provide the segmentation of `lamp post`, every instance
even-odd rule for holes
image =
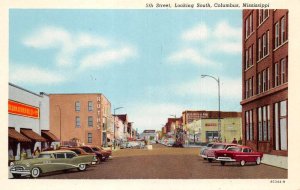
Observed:
[[[220,112],[220,81],[219,77],[217,78],[210,75],[201,75],[201,78],[209,77],[214,79],[218,84],[218,109],[219,107],[218,114],[218,139],[220,142],[221,136],[221,127]]]
[[[61,107],[59,105],[56,105],[56,106],[59,109],[59,113],[60,113],[59,126],[60,126],[60,143],[62,143],[62,139],[61,139],[61,131],[63,130],[61,129]],[[60,145],[62,145],[60,144]]]
[[[118,108],[114,108],[114,150],[116,145],[115,132],[115,116],[116,118],[115,111],[124,107],[116,107]]]

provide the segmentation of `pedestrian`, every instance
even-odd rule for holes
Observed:
[[[238,142],[239,145],[242,145],[242,141],[241,136]]]
[[[21,152],[21,160],[23,160],[27,159],[27,154],[24,148],[23,148]]]
[[[237,141],[235,137],[232,142],[233,144],[237,144]]]
[[[38,157],[40,153],[40,151],[39,147],[37,147],[33,154],[35,156],[33,157]]]

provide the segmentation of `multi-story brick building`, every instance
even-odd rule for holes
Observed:
[[[60,138],[63,144],[66,144],[74,139],[81,144],[94,145],[102,146],[107,144],[107,136],[106,131],[110,124],[111,126],[111,104],[108,100],[103,94],[98,93],[94,93],[88,94],[50,94],[50,128],[56,136]]]
[[[241,103],[242,107],[243,139],[243,143],[250,146],[256,150],[275,155],[287,156],[288,144],[288,66],[288,10],[282,10],[278,9],[270,10],[248,10],[243,10],[243,53],[242,78],[243,82],[242,89],[242,99]]]

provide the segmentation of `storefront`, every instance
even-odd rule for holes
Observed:
[[[36,149],[41,150],[48,147],[53,146],[53,142],[60,141],[49,130],[49,98],[47,94],[43,93],[37,94],[13,84],[9,83],[9,91],[8,110],[9,118],[8,135],[9,141],[8,148],[9,160],[18,160],[22,159],[31,158],[34,156],[33,154]]]

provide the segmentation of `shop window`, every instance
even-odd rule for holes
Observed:
[[[274,113],[275,111],[275,118],[274,116],[275,122],[274,120],[275,126],[275,146],[275,150],[287,150],[287,109],[287,102],[286,100],[278,103],[275,103],[275,108]]]

